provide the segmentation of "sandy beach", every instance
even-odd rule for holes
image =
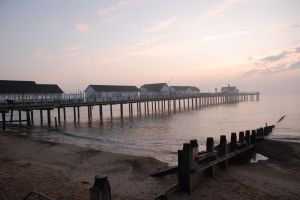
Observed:
[[[154,172],[167,167],[167,164],[150,157],[139,157],[99,151],[67,144],[63,144],[41,141],[24,136],[12,136],[7,132],[0,135],[0,199],[23,199],[30,191],[37,191],[42,192],[56,199],[89,199],[89,189],[93,183],[95,175],[101,175],[108,176],[112,192],[112,199],[154,199],[159,193],[164,191],[177,181],[176,175],[170,175],[163,178],[155,178],[148,176]],[[294,199],[300,199],[300,144],[266,140],[257,146],[257,152],[269,158],[268,160],[255,163],[247,163],[230,166],[226,172],[218,170],[215,179],[208,178],[190,195],[177,193],[170,199]]]

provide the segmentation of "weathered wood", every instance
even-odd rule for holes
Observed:
[[[97,176],[96,175],[94,184],[92,188],[90,188],[90,200],[111,200],[111,190],[109,182],[108,183],[108,178],[104,176]]]
[[[6,119],[5,112],[2,112],[2,129],[3,131],[6,130]]]
[[[214,141],[213,137],[208,137],[206,143],[206,151],[209,153],[213,153],[215,150],[214,143]],[[206,170],[206,174],[211,177],[214,177],[215,175],[215,166],[212,166]]]
[[[44,110],[40,109],[40,124],[43,125],[43,111]]]

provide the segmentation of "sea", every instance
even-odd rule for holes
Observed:
[[[182,149],[183,143],[188,142],[192,139],[198,139],[199,150],[205,150],[206,137],[213,137],[217,145],[221,135],[226,135],[229,141],[231,132],[236,132],[255,129],[266,126],[265,124],[277,126],[269,137],[270,139],[295,142],[300,142],[300,95],[268,95],[260,94],[260,101],[250,101],[217,105],[191,109],[191,104],[189,110],[186,104],[185,111],[181,105],[181,110],[154,114],[151,113],[151,103],[150,106],[150,114],[145,114],[143,104],[141,115],[136,112],[136,105],[133,106],[133,116],[128,115],[128,105],[124,104],[124,116],[121,120],[119,105],[113,105],[113,119],[110,118],[110,110],[109,106],[104,106],[103,110],[104,116],[103,122],[100,121],[99,110],[98,106],[93,106],[93,119],[91,124],[88,123],[88,113],[86,108],[82,107],[80,110],[80,122],[74,123],[73,112],[72,108],[67,109],[67,118],[56,130],[54,127],[54,117],[57,117],[57,110],[52,110],[52,126],[49,128],[46,124],[41,127],[40,122],[39,111],[34,113],[34,125],[32,128],[16,129],[12,129],[12,133],[26,135],[36,139],[76,145],[106,151],[122,154],[127,154],[139,156],[149,156],[172,165],[177,165],[177,150]],[[44,111],[44,121],[46,121],[46,111]],[[285,118],[279,122],[278,121],[283,115]]]

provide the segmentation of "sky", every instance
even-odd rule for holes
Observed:
[[[300,93],[300,0],[294,0],[144,0],[25,0],[0,0],[0,80],[33,80],[39,83],[57,83],[66,92],[82,91],[90,84],[135,85],[139,87],[146,83],[154,83],[165,82],[171,85],[190,85],[199,87],[202,91],[209,92],[228,84],[235,85],[242,91],[258,91],[266,93]]]

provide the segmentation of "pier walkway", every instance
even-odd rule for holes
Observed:
[[[92,108],[95,106],[99,106],[99,112],[100,120],[103,121],[103,106],[110,106],[110,117],[113,118],[113,112],[112,105],[120,105],[120,116],[123,120],[124,112],[124,105],[128,104],[128,112],[131,117],[133,114],[133,106],[136,106],[136,111],[138,115],[141,115],[143,111],[145,114],[170,112],[171,111],[199,108],[204,106],[208,106],[229,103],[234,103],[244,101],[259,101],[259,92],[244,92],[242,93],[201,93],[197,95],[187,96],[172,96],[150,97],[120,98],[106,98],[94,100],[90,99],[86,100],[83,96],[71,96],[67,98],[47,100],[35,100],[9,101],[0,104],[1,121],[2,129],[5,130],[7,125],[15,123],[22,125],[22,122],[25,122],[27,126],[33,125],[33,111],[36,110],[40,111],[40,123],[42,126],[44,122],[43,115],[43,111],[47,111],[47,122],[48,126],[51,126],[51,111],[57,110],[57,119],[55,116],[55,127],[61,124],[61,120],[66,120],[66,108],[73,109],[74,119],[74,123],[80,121],[80,107],[88,107],[88,118],[89,124],[92,120]],[[14,111],[18,113],[18,119],[14,119]],[[22,120],[22,112],[26,112],[26,118]],[[10,119],[6,119],[8,113]]]

